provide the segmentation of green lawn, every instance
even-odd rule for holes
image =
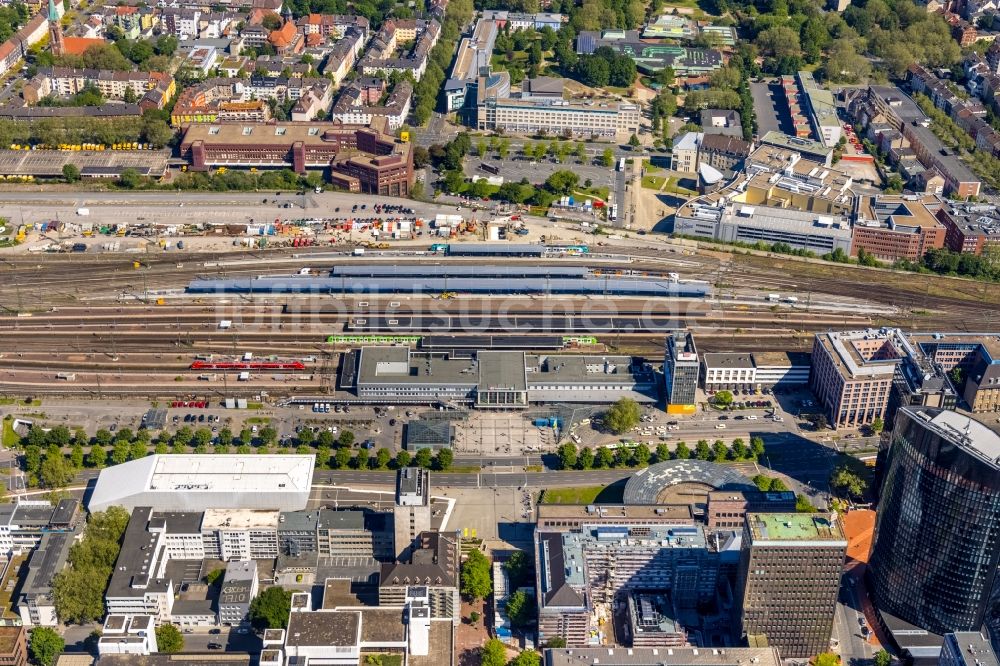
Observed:
[[[3,448],[12,448],[18,446],[20,442],[20,438],[17,433],[13,430],[12,424],[12,420],[5,419],[2,423],[2,440],[1,438]]]
[[[580,505],[598,502],[605,503],[618,503],[622,502],[623,484],[614,484],[610,486],[595,486],[575,488],[550,488],[545,490],[541,499],[542,504],[575,504]]]
[[[646,175],[642,177],[642,186],[649,189],[660,190],[667,184],[668,179],[661,176]]]
[[[11,397],[0,397],[0,404],[5,406],[17,404],[26,406],[37,407],[42,405],[42,401],[39,399],[32,399],[29,401],[19,399]]]
[[[574,196],[581,197],[597,198],[607,202],[609,195],[609,189],[606,187],[600,186],[602,187],[579,188],[574,191]]]
[[[697,194],[695,191],[682,187],[678,185],[678,178],[672,177],[668,179],[663,191],[665,191],[684,195],[693,196]]]

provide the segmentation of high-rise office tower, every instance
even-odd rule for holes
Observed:
[[[742,629],[750,644],[777,647],[784,658],[810,657],[828,650],[847,542],[840,522],[826,514],[780,513],[748,513],[745,520],[739,577]]]
[[[1000,560],[1000,437],[978,421],[949,410],[903,407],[898,412],[887,454],[868,574],[874,601],[879,611],[936,634],[978,630],[983,623]]]

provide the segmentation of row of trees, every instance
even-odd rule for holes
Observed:
[[[674,459],[695,459],[718,462],[756,460],[765,454],[764,441],[758,437],[752,437],[749,445],[741,438],[734,439],[730,447],[722,440],[717,440],[711,444],[706,440],[699,440],[693,450],[684,442],[678,442],[672,452],[667,443],[660,442],[652,452],[646,444],[641,443],[634,446],[619,446],[614,449],[604,446],[598,447],[595,451],[586,446],[578,450],[576,445],[571,442],[563,443],[558,450],[559,468],[565,470],[578,470],[641,467],[651,464]]]
[[[207,427],[193,430],[184,426],[172,435],[164,430],[153,442],[149,430],[141,429],[135,433],[124,427],[113,439],[107,430],[98,431],[87,451],[83,442],[91,441],[82,430],[73,435],[64,426],[57,426],[46,433],[40,428],[33,428],[24,439],[24,465],[29,485],[55,489],[66,486],[78,471],[86,467],[101,468],[109,464],[115,465],[144,457],[151,452],[160,454],[173,453],[219,454],[286,453],[292,451],[290,447],[274,448],[278,433],[267,425],[255,435],[250,428],[244,428],[236,438],[229,428],[222,428],[216,437]],[[454,460],[453,450],[444,447],[435,454],[431,449],[420,449],[414,455],[402,449],[394,456],[388,448],[351,450],[356,438],[351,430],[342,430],[337,438],[324,429],[314,436],[311,430],[305,428],[298,434],[295,452],[301,454],[315,453],[317,468],[385,470],[413,466],[442,471],[450,469]],[[67,446],[70,450],[68,456],[63,453]]]
[[[21,144],[43,144],[49,146],[64,144],[98,143],[110,146],[117,143],[133,142],[148,143],[156,147],[162,147],[168,144],[174,135],[173,131],[154,109],[139,118],[104,118],[84,117],[62,118],[45,118],[29,121],[0,120],[0,145]]]
[[[966,253],[955,252],[946,248],[928,250],[919,261],[898,260],[893,267],[918,272],[931,272],[943,275],[951,275],[975,278],[979,280],[1000,281],[1000,251],[994,246],[987,245],[981,255]]]
[[[508,660],[506,645],[498,639],[492,637],[479,650],[479,658],[481,666],[540,666],[542,662],[541,654],[532,649],[526,649],[513,658]]]
[[[620,54],[610,47],[604,46],[597,49],[591,55],[582,55],[577,58],[575,63],[566,73],[588,86],[599,88],[608,86],[621,87],[631,86],[635,79],[637,71],[635,61],[627,55]]]
[[[61,621],[82,624],[99,620],[104,614],[104,594],[120,550],[120,542],[129,520],[129,512],[122,507],[111,507],[105,511],[93,513],[89,515],[82,539],[71,546],[66,567],[54,576],[52,582],[53,595],[57,614]]]
[[[449,68],[456,44],[464,25],[468,23],[472,16],[473,10],[472,0],[456,0],[448,3],[442,27],[441,37],[431,52],[427,68],[420,80],[414,84],[414,104],[412,114],[417,124],[424,125],[429,120],[438,100],[441,88],[446,78],[445,73]]]
[[[30,14],[29,10],[25,4],[21,2],[15,2],[0,7],[0,42],[5,42],[22,26],[26,23]]]

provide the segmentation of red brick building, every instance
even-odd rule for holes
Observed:
[[[936,213],[937,218],[944,226],[946,230],[945,244],[951,251],[981,255],[986,247],[1000,245],[1000,214],[993,205],[958,202],[946,202]]]
[[[946,228],[935,216],[929,205],[935,208],[939,205],[936,197],[915,198],[889,195],[891,196],[863,196],[859,202],[857,219],[853,229],[851,255],[856,257],[861,249],[883,261],[894,261],[898,259],[919,260],[928,249],[944,247]]]
[[[27,666],[28,661],[26,631],[23,626],[1,626],[0,631],[0,666]]]
[[[221,166],[229,168],[290,168],[300,175],[308,170],[329,170],[330,180],[336,185],[350,191],[391,196],[408,196],[414,181],[411,145],[384,132],[384,123],[373,123],[371,127],[314,122],[272,122],[265,124],[237,123],[192,124],[185,132],[181,145],[181,156],[189,160],[192,170],[202,171]]]

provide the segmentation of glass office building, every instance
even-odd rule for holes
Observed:
[[[906,407],[899,409],[888,452],[869,568],[873,597],[878,610],[937,634],[980,629],[996,581],[1000,552],[1000,437],[979,422],[949,410]]]

